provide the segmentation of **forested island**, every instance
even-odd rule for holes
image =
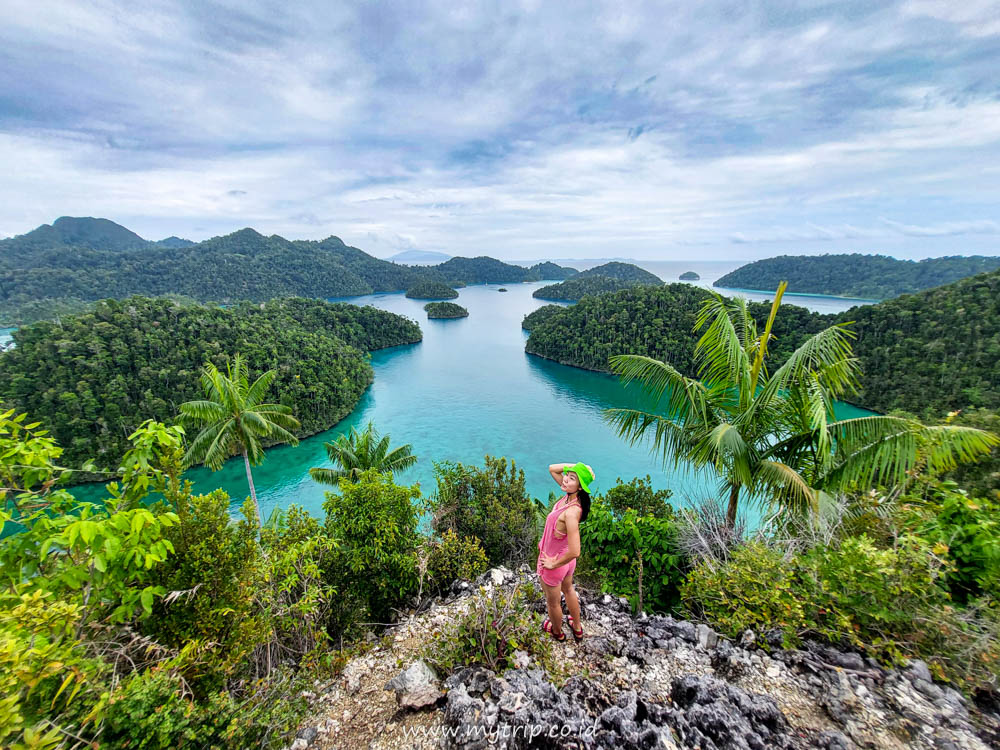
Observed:
[[[776,323],[773,353],[787,355],[806,337],[836,322],[850,322],[857,337],[853,347],[864,374],[860,393],[848,399],[880,413],[900,409],[925,417],[942,416],[952,410],[981,407],[1000,410],[1000,271],[974,276],[945,286],[875,304],[855,307],[843,313],[823,315],[784,303]],[[619,353],[645,354],[667,361],[685,373],[693,374],[692,354],[699,335],[693,330],[698,308],[710,292],[687,284],[672,284],[660,289],[642,287],[585,299],[571,307],[546,306],[527,316],[523,324],[531,331],[525,351],[568,364],[608,372],[608,356]],[[748,307],[762,326],[770,305],[750,302]]]
[[[561,283],[542,287],[533,293],[534,298],[551,300],[574,301],[581,299],[586,295],[593,295],[616,291],[638,285],[662,286],[663,281],[653,274],[634,265],[618,262],[610,262],[580,273]]]
[[[117,467],[127,445],[127,436],[146,418],[172,422],[181,403],[199,396],[198,373],[206,360],[220,366],[230,353],[239,351],[259,369],[276,369],[275,391],[278,402],[293,407],[301,423],[298,438],[325,430],[349,414],[374,376],[366,352],[380,348],[421,341],[420,327],[406,318],[374,308],[298,298],[272,300],[262,304],[243,303],[225,309],[135,296],[122,300],[100,300],[92,312],[62,318],[58,324],[45,321],[19,328],[13,335],[16,347],[0,356],[0,401],[41,418],[65,450],[64,459],[75,464],[92,457],[100,466]]]
[[[448,285],[440,282],[432,281],[422,281],[407,290],[405,296],[412,299],[451,299],[459,297],[459,293]]]
[[[504,283],[566,278],[576,274],[576,270],[542,262],[527,268],[483,256],[474,258],[453,258],[434,266],[405,266],[376,258],[332,236],[320,241],[290,241],[276,235],[267,237],[249,228],[196,243],[173,238],[153,243],[107,219],[62,217],[29,233],[0,241],[0,323],[19,325],[70,311],[77,312],[100,299],[132,296],[180,295],[204,302],[264,301],[283,296],[325,298],[407,290],[419,282],[434,281],[450,285],[462,283]]]
[[[687,281],[700,280],[700,275],[693,271],[688,271],[680,274],[679,279],[683,281]]]
[[[446,302],[432,302],[424,306],[424,310],[428,313],[428,319],[444,319],[468,317],[469,313],[467,309],[454,303]]]
[[[850,254],[831,254],[816,256],[779,256],[749,263],[719,278],[713,285],[720,288],[774,291],[781,281],[788,281],[788,292],[808,293],[871,299],[884,299],[943,285],[981,273],[1000,269],[1000,257],[974,256],[952,256],[926,259],[920,261],[900,260],[884,255]]]

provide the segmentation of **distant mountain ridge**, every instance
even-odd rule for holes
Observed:
[[[39,300],[94,301],[105,298],[123,298],[134,294],[147,295],[181,294],[200,301],[231,302],[237,300],[264,301],[281,296],[301,296],[318,298],[345,297],[385,291],[404,291],[422,280],[449,283],[508,283],[574,276],[577,270],[540,262],[530,268],[508,264],[489,257],[453,258],[433,266],[407,266],[379,259],[332,236],[319,241],[286,239],[277,235],[266,237],[250,227],[196,243],[174,237],[153,243],[107,219],[63,217],[23,235],[0,241],[0,319],[15,320],[24,305],[34,305],[37,312]]]
[[[986,256],[948,256],[917,261],[901,260],[885,255],[870,255],[854,253],[813,256],[779,256],[749,263],[719,278],[713,285],[720,288],[750,289],[768,292],[776,290],[781,281],[788,281],[789,293],[811,293],[871,299],[885,299],[947,284],[981,273],[1000,269],[1000,257]]]

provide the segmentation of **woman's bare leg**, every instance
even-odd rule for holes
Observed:
[[[549,619],[552,624],[552,632],[558,637],[562,632],[562,628],[563,614],[561,604],[561,592],[559,587],[549,585],[540,580],[541,585],[545,593]]]
[[[573,574],[569,573],[563,580],[561,584],[561,591],[566,601],[569,612],[573,618],[575,630],[579,631],[582,627],[582,623],[578,597],[573,586]]]

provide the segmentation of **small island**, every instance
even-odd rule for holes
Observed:
[[[496,291],[501,292],[507,292],[508,290],[507,288],[501,287]]]
[[[412,299],[452,299],[459,297],[459,293],[445,283],[434,281],[425,281],[418,283],[407,290],[405,296]]]
[[[446,302],[431,302],[424,306],[425,311],[427,311],[429,319],[446,319],[468,317],[469,313],[467,309],[454,303]]]
[[[683,273],[678,278],[683,281],[695,281],[700,280],[700,275],[697,273],[692,271],[688,271]]]

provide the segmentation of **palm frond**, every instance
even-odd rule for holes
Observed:
[[[689,438],[690,432],[684,430],[683,424],[658,415],[631,409],[616,408],[603,410],[603,419],[616,429],[619,436],[633,445],[645,437],[650,429],[653,428],[651,454],[660,454],[664,466],[672,460],[677,466],[690,448]]]
[[[788,465],[778,461],[764,460],[757,465],[753,485],[755,493],[766,495],[777,505],[783,509],[795,514],[802,514],[808,512],[816,512],[818,505],[817,493],[805,480],[801,475]]]

